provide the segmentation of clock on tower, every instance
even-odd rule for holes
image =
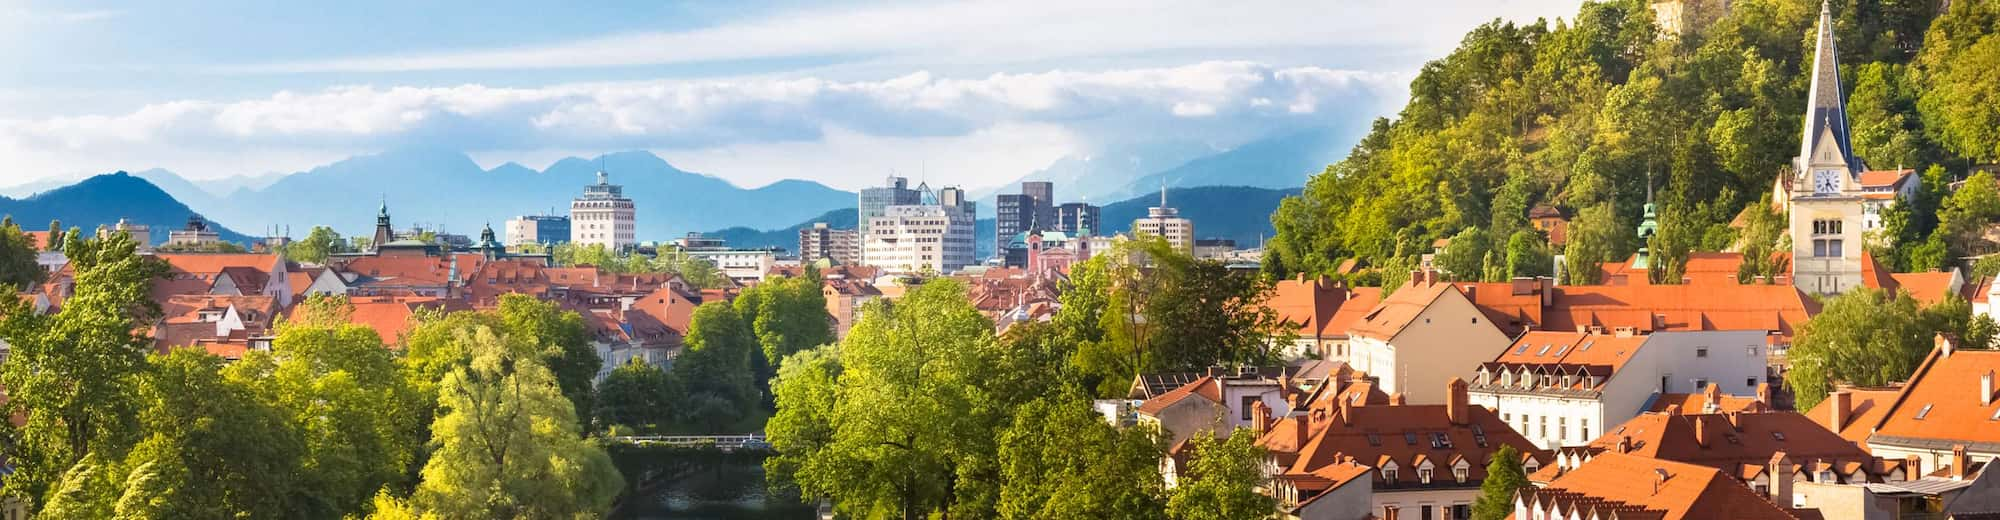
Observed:
[[[1839,177],[1840,172],[1829,169],[1821,169],[1814,172],[1814,192],[1818,194],[1828,194],[1840,191],[1841,185]]]

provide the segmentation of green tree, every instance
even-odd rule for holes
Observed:
[[[43,251],[60,251],[65,241],[65,235],[64,228],[62,228],[60,220],[52,219],[47,230],[48,234],[45,243],[40,245]]]
[[[1521,461],[1521,454],[1512,445],[1502,445],[1494,454],[1486,469],[1486,475],[1481,485],[1481,493],[1473,505],[1473,519],[1478,520],[1505,520],[1511,517],[1514,511],[1514,496],[1519,490],[1532,487]]]
[[[735,312],[750,325],[761,346],[761,354],[769,366],[775,366],[790,354],[835,342],[835,337],[821,284],[807,278],[772,277],[740,294],[734,301]]]
[[[634,358],[610,373],[597,388],[597,418],[606,425],[619,425],[638,428],[642,431],[653,431],[656,426],[666,424],[672,417],[673,407],[677,400],[673,387],[665,371],[646,363],[642,359]]]
[[[1114,259],[1143,258],[1146,263],[1113,260],[1104,265],[1106,294],[1098,328],[1104,332],[1103,339],[1079,344],[1075,363],[1097,383],[1102,394],[1116,393],[1136,374],[1149,371],[1198,369],[1214,365],[1258,365],[1277,361],[1272,345],[1284,342],[1275,312],[1259,304],[1265,300],[1273,285],[1260,277],[1236,274],[1219,262],[1195,259],[1177,251],[1157,238],[1130,241],[1106,254]]]
[[[425,465],[412,504],[416,509],[445,518],[560,518],[604,514],[625,483],[603,450],[582,438],[570,400],[563,395],[536,345],[514,338],[504,338],[488,328],[456,330],[455,343],[472,358],[469,364],[451,371],[440,384],[439,406],[446,411],[431,428],[436,451]]]
[[[1793,391],[1798,409],[1808,409],[1822,400],[1836,381],[1865,386],[1878,386],[1906,379],[1932,347],[1936,331],[1922,315],[1913,299],[1872,289],[1857,289],[1829,299],[1822,312],[1806,323],[1787,354],[1793,365],[1784,378]]]
[[[1568,238],[1565,249],[1564,284],[1585,285],[1600,283],[1603,262],[1625,260],[1620,254],[1625,251],[1623,244],[1630,231],[1618,225],[1613,215],[1613,208],[1608,204],[1585,208],[1569,225]]]
[[[946,512],[955,517],[992,517],[999,471],[992,461],[994,431],[1003,423],[1008,404],[988,400],[985,385],[996,349],[991,322],[970,305],[959,282],[939,278],[916,287],[894,305],[874,301],[839,346],[838,374],[830,376],[831,362],[821,355],[798,354],[788,359],[776,385],[779,408],[767,432],[779,454],[770,464],[787,473],[806,498],[830,498],[842,514],[860,517],[899,517],[910,520]],[[830,411],[822,406],[831,395]]]
[[[38,244],[18,227],[10,223],[0,227],[0,284],[12,287],[15,292],[21,292],[41,283],[47,277],[47,272],[37,261],[42,244]]]
[[[366,508],[375,492],[386,487],[402,489],[423,439],[416,419],[434,404],[424,401],[403,376],[393,354],[371,328],[339,322],[312,321],[282,327],[269,352],[253,351],[222,371],[232,383],[253,390],[262,402],[270,403],[305,443],[300,487],[305,498],[287,515],[312,518],[336,518]],[[324,298],[317,303],[326,306],[344,301],[337,298]]]
[[[505,335],[537,347],[547,368],[551,370],[564,394],[571,402],[583,425],[588,425],[593,396],[593,382],[603,363],[591,341],[591,336],[580,314],[561,308],[556,302],[540,300],[524,294],[508,294],[502,296],[495,311]]]
[[[1241,427],[1223,441],[1209,435],[1191,436],[1188,448],[1193,455],[1184,475],[1180,476],[1178,485],[1171,492],[1167,502],[1167,516],[1181,520],[1202,520],[1248,518],[1265,518],[1276,508],[1273,499],[1255,490],[1264,483],[1262,464],[1265,454],[1263,448],[1255,444],[1256,433]]]
[[[305,237],[288,245],[285,250],[286,257],[291,260],[309,263],[323,263],[333,254],[346,252],[347,241],[331,228],[324,226],[314,226]]]
[[[1434,262],[1438,268],[1453,279],[1463,281],[1479,281],[1483,276],[1483,261],[1490,250],[1486,233],[1475,227],[1469,227],[1452,236],[1449,244],[1442,253],[1438,255]]]
[[[1507,278],[1524,277],[1552,276],[1553,256],[1550,252],[1546,238],[1540,232],[1530,229],[1525,229],[1512,234],[1506,245],[1505,269]]]
[[[1165,508],[1164,487],[1158,465],[1166,450],[1147,430],[1135,428],[1121,430],[1108,425],[1081,400],[1042,400],[1033,402],[1016,411],[1013,423],[999,435],[999,462],[1003,479],[998,508],[1001,519],[1152,519]]]
[[[758,348],[754,337],[728,302],[707,302],[694,311],[685,340],[687,350],[674,361],[671,373],[681,399],[679,414],[684,424],[697,425],[707,433],[719,433],[750,414],[760,401],[752,370],[752,364]]]
[[[183,349],[150,359],[152,368],[138,386],[140,400],[146,403],[139,419],[148,436],[133,449],[122,468],[130,468],[122,496],[113,506],[119,518],[256,518],[299,517],[304,481],[314,477],[312,467],[301,467],[302,439],[280,411],[256,395],[246,384],[225,379],[219,373],[224,360],[199,350]],[[322,512],[318,518],[338,518],[341,512]]]
[[[137,386],[153,342],[143,332],[161,312],[150,296],[151,282],[167,272],[163,261],[137,254],[137,243],[124,233],[86,241],[72,234],[64,248],[75,272],[73,293],[55,315],[38,316],[15,298],[1,303],[0,336],[12,347],[7,362],[0,369],[0,381],[8,390],[8,410],[28,417],[5,449],[16,471],[5,480],[5,492],[47,505],[58,480],[75,465],[96,453],[96,464],[115,464],[139,438]]]
[[[2000,184],[1990,172],[1981,171],[1966,179],[1963,186],[1946,198],[1939,212],[1939,225],[1935,235],[1942,235],[1952,255],[1959,256],[1977,253],[1989,247],[1980,235],[1985,226],[2000,219]]]

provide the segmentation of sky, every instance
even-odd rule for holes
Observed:
[[[1415,69],[1451,50],[1468,29],[1496,18],[1527,22],[1573,15],[1580,0],[1055,1],[797,2],[551,2],[424,0],[129,2],[0,0],[0,186],[123,170],[167,168],[193,180],[298,171],[345,157],[402,147],[440,147],[464,151],[488,168],[511,160],[538,169],[561,157],[649,149],[682,169],[712,174],[748,188],[787,178],[811,179],[844,189],[860,188],[892,171],[975,187],[1001,184],[1067,156],[1086,157],[1124,143],[1174,140],[1225,148],[1290,130],[1319,126],[1359,127],[1400,107]]]

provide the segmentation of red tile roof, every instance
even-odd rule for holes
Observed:
[[[2000,395],[2000,380],[1994,383],[1996,394],[1980,395],[1982,377],[2000,377],[2000,351],[1952,349],[1947,357],[1943,347],[1930,354],[1887,410],[1875,429],[1875,438],[1888,437],[1941,441],[1955,443],[2000,443]]]
[[[1859,176],[1859,184],[1864,188],[1894,188],[1901,185],[1903,181],[1912,177],[1915,172],[1914,168],[1900,170],[1874,170],[1862,172]]]
[[[1219,381],[1211,377],[1203,376],[1187,384],[1154,398],[1145,401],[1135,410],[1141,413],[1155,415],[1169,407],[1191,397],[1198,397],[1220,405],[1222,399]]]
[[[1623,365],[1634,358],[1647,340],[1646,336],[1548,331],[1533,331],[1522,334],[1492,362],[1485,365],[1486,369],[1516,371],[1525,367],[1534,372],[1559,372],[1563,374],[1579,376],[1573,384],[1576,389],[1588,389],[1589,377],[1598,377],[1600,386],[1609,381]]]
[[[1365,287],[1349,289],[1322,279],[1305,279],[1301,280],[1284,280],[1276,283],[1273,291],[1264,305],[1278,313],[1279,317],[1288,323],[1298,326],[1298,334],[1305,338],[1345,336],[1349,328],[1380,302],[1381,288]]]
[[[1904,273],[1894,273],[1890,275],[1901,288],[1923,305],[1931,305],[1942,301],[1949,295],[1957,294],[1961,288],[1953,285],[1957,278],[1955,272],[1944,271],[1940,272]]]
[[[1804,414],[1811,420],[1823,427],[1858,445],[1864,445],[1876,426],[1885,415],[1891,402],[1901,393],[1902,388],[1876,388],[1872,389],[1837,389],[1836,394],[1843,392],[1848,394],[1848,406],[1841,424],[1833,424],[1833,409],[1838,397],[1830,395]]]
[[[1809,461],[1830,461],[1875,464],[1875,459],[1865,450],[1797,413],[1772,411],[1709,414],[1643,413],[1610,430],[1589,444],[1592,450],[1618,452],[1621,443],[1630,447],[1626,454],[1707,466],[1734,473],[1744,467],[1767,465],[1775,453],[1782,452],[1801,465]]]
[[[1616,518],[1659,518],[1663,520],[1699,520],[1727,518],[1737,520],[1791,520],[1799,517],[1773,503],[1715,468],[1617,453],[1604,453],[1569,471],[1543,488],[1522,490],[1521,500],[1546,511],[1551,507],[1583,510],[1579,517],[1594,517],[1587,511],[1620,511]]]
[[[1466,460],[1468,467],[1467,485],[1475,486],[1485,475],[1485,468],[1494,452],[1502,445],[1512,445],[1526,456],[1543,461],[1549,460],[1548,455],[1509,427],[1493,412],[1481,406],[1466,406],[1466,418],[1455,423],[1446,405],[1417,405],[1355,406],[1351,405],[1325,413],[1315,413],[1304,416],[1306,432],[1315,432],[1299,449],[1296,458],[1283,472],[1288,475],[1310,474],[1326,466],[1354,460],[1381,470],[1393,461],[1398,469],[1398,485],[1417,485],[1419,464],[1427,460],[1434,464],[1433,483],[1458,485],[1450,465],[1457,460]],[[1380,471],[1373,474],[1378,489],[1390,485]]]
[[[1456,291],[1454,284],[1446,282],[1428,283],[1422,280],[1413,280],[1395,291],[1378,305],[1363,315],[1349,329],[1349,335],[1386,339],[1392,338],[1407,326],[1435,301],[1449,291]]]
[[[432,297],[394,296],[357,296],[348,298],[352,308],[348,323],[365,326],[375,331],[384,343],[400,349],[402,337],[412,327],[411,319],[420,309],[442,309],[446,311],[468,310],[468,306],[457,300],[442,300]],[[293,321],[304,319],[301,315],[294,314]]]

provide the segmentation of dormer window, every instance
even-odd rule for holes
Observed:
[[[1460,463],[1453,468],[1453,474],[1456,481],[1462,484],[1468,481],[1469,475],[1469,469],[1462,460]]]
[[[1381,469],[1382,475],[1385,482],[1392,484],[1396,482],[1398,478],[1398,469],[1395,464],[1392,462]]]
[[[1421,484],[1430,484],[1432,477],[1432,468],[1428,466],[1418,468],[1418,476]]]

